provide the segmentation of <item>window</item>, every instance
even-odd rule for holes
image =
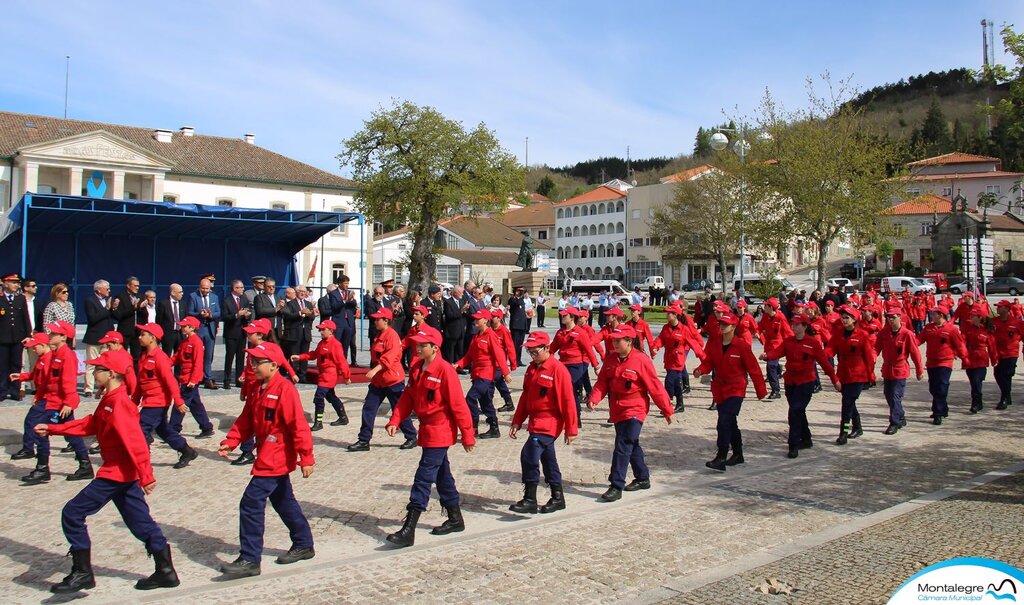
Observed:
[[[449,232],[446,236],[446,249],[459,249],[459,243],[458,238],[454,235]]]
[[[1001,185],[986,185],[986,193],[993,194],[997,194],[997,195],[1001,193]]]
[[[337,283],[341,276],[346,274],[346,263],[339,262],[335,262],[331,264],[331,279],[332,283]]]
[[[1004,261],[1007,262],[1012,262],[1013,258],[1012,250],[1010,249],[1004,249]]]
[[[563,208],[562,210],[561,208],[557,210],[557,218],[560,219],[564,218],[563,214]]]
[[[348,224],[343,224],[336,227],[332,233],[343,236],[347,236]],[[343,208],[339,207],[335,207],[331,208],[331,212],[335,212],[338,213],[347,211]]]
[[[906,193],[910,194],[911,195],[920,195],[922,190],[918,187],[912,187],[906,189]]]
[[[629,240],[629,245],[632,247],[640,247],[644,245],[644,241],[643,238],[633,238]]]
[[[125,192],[126,194],[126,199],[132,200],[136,200],[139,199],[138,194],[128,191],[130,192]]]
[[[228,198],[220,198],[216,200],[217,206],[228,207],[235,207],[235,200]]]
[[[287,204],[283,202],[272,202],[270,206],[271,210],[287,210]]]
[[[178,203],[178,196],[173,194],[164,194],[162,200],[166,203],[170,203],[174,204]]]
[[[538,230],[537,239],[540,240],[547,240],[548,238],[548,231],[546,230]]]
[[[564,237],[563,227],[562,229],[561,227],[557,229],[556,236],[557,238],[561,238]]]
[[[931,235],[933,225],[930,223],[922,223],[920,226],[920,235],[923,236]]]
[[[398,250],[403,251],[404,251],[408,248],[407,247],[405,243],[399,243],[397,247],[398,247]]]
[[[57,194],[56,188],[50,185],[38,184],[36,193],[41,194]]]
[[[952,195],[953,189],[950,185],[949,187],[943,187],[942,190],[942,196],[947,197],[951,197]]]
[[[645,245],[648,246],[656,246],[660,245],[660,240],[656,237],[649,237],[645,239]]]
[[[635,209],[631,211],[631,218],[635,220],[639,220],[641,217],[641,211],[637,209]]]
[[[451,265],[437,265],[435,271],[435,275],[438,282],[454,284],[458,284],[462,281],[459,277],[459,265],[455,264]]]
[[[585,246],[581,248],[581,258],[588,258],[588,250]]]

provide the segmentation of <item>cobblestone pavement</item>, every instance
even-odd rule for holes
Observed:
[[[756,555],[865,518],[872,514],[1024,459],[1024,442],[1019,438],[1020,406],[1001,412],[990,409],[995,385],[989,382],[988,409],[974,416],[968,414],[968,384],[958,369],[951,389],[951,416],[940,428],[928,422],[930,401],[925,382],[908,384],[908,427],[893,438],[882,435],[887,415],[880,387],[864,393],[861,407],[867,433],[843,448],[831,444],[837,431],[839,395],[831,391],[815,395],[809,414],[816,445],[795,460],[786,459],[786,403],[747,401],[741,415],[747,462],[723,475],[709,474],[702,463],[713,455],[715,413],[705,410],[710,402],[707,386],[696,384],[679,422],[667,425],[654,413],[644,427],[643,441],[654,484],[650,491],[628,493],[614,505],[596,502],[606,486],[613,434],[601,412],[585,413],[580,440],[558,450],[567,490],[567,511],[531,517],[509,513],[508,506],[520,497],[519,442],[506,438],[508,414],[502,415],[502,439],[481,442],[471,455],[453,447],[452,466],[466,511],[467,532],[443,537],[429,536],[429,527],[443,521],[435,499],[421,521],[416,547],[400,550],[385,548],[383,537],[400,526],[419,453],[399,450],[400,437],[387,438],[380,416],[371,451],[351,454],[341,448],[355,440],[359,422],[315,433],[317,468],[310,480],[293,476],[295,491],[313,528],[318,557],[286,568],[275,565],[272,558],[289,547],[287,531],[270,510],[262,577],[225,582],[215,568],[237,555],[237,502],[248,479],[248,469],[229,466],[214,454],[217,443],[238,410],[237,391],[202,391],[218,427],[218,440],[190,441],[203,452],[188,469],[172,470],[176,454],[160,443],[152,448],[158,487],[148,502],[173,547],[182,587],[142,594],[130,586],[152,568],[111,505],[90,520],[98,587],[88,593],[92,602],[165,600],[208,603],[303,602],[503,603],[534,602],[591,603],[641,599],[677,579],[720,570]],[[31,468],[31,461],[0,460],[0,575],[7,580],[3,603],[53,602],[46,588],[66,574],[70,564],[59,521],[61,506],[83,486],[61,479],[76,467],[70,454],[53,455],[54,480],[46,485],[24,488],[17,480]],[[25,406],[0,406],[0,432],[9,454],[18,447],[10,439],[20,431]],[[365,386],[353,385],[339,389],[351,416],[357,416]],[[312,389],[303,386],[303,400],[311,410]],[[191,417],[185,423],[186,437],[198,431]],[[524,370],[512,375],[516,396]]]

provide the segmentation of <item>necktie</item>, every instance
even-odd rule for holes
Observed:
[[[238,296],[233,296],[234,300],[234,301],[236,304],[236,309],[237,307],[240,311],[241,310],[240,301]]]
[[[209,305],[208,298],[205,294],[203,297],[203,303],[204,309],[209,309]]]

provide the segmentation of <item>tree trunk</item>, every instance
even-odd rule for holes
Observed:
[[[826,279],[826,262],[828,254],[828,244],[831,242],[818,240],[817,269],[818,273],[816,287],[817,290],[824,292]]]
[[[427,289],[431,284],[436,270],[436,259],[433,253],[434,238],[438,229],[436,220],[425,220],[412,232],[413,244],[410,254],[409,269],[409,281],[407,289],[407,298],[411,295],[412,291],[417,290],[426,295]]]
[[[721,273],[721,281],[723,294],[729,291],[727,284],[727,280],[725,258],[725,249],[720,247],[717,251],[718,262]],[[716,276],[712,276],[712,280],[713,282]]]

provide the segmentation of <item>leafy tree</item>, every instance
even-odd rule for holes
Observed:
[[[887,269],[889,268],[888,262],[892,259],[895,250],[892,242],[886,240],[877,244],[875,251],[876,256],[885,261]]]
[[[713,133],[704,129],[703,127],[699,127],[696,135],[693,153],[693,157],[706,157],[712,155],[713,150],[710,144],[710,137]]]
[[[524,191],[524,173],[515,156],[500,146],[494,133],[482,123],[467,131],[460,122],[448,119],[434,108],[417,106],[409,102],[394,101],[391,106],[374,111],[361,130],[343,142],[343,152],[337,156],[343,166],[351,166],[353,177],[361,185],[354,202],[360,211],[376,221],[397,222],[408,227],[414,241],[409,257],[410,282],[408,290],[426,290],[435,274],[436,260],[433,244],[439,220],[457,211],[471,216],[490,211],[500,211],[507,207],[509,191]]]
[[[994,65],[985,75],[986,79],[1008,83],[1008,96],[989,109],[994,111],[999,121],[992,130],[991,145],[998,150],[1003,162],[1004,169],[1017,171],[1024,170],[1024,35],[1015,33],[1011,26],[1005,25],[1001,31],[1005,52],[1013,58],[1014,64],[1010,66]]]
[[[557,187],[553,179],[549,175],[545,175],[540,182],[536,190],[537,193],[546,197],[551,198],[554,194]]]
[[[937,156],[954,150],[954,141],[944,114],[939,104],[937,96],[933,96],[931,104],[920,129],[913,134],[912,145],[916,143],[917,148],[927,157]]]

